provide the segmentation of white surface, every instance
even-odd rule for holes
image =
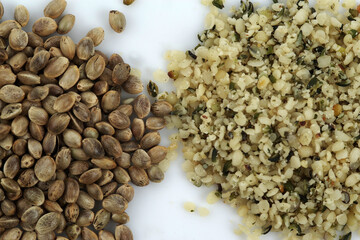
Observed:
[[[125,61],[132,66],[141,70],[143,83],[147,83],[152,77],[152,72],[159,68],[166,69],[166,64],[163,58],[165,51],[171,49],[186,50],[191,49],[198,44],[197,34],[203,30],[203,20],[209,9],[200,4],[200,0],[138,0],[131,6],[124,6],[121,0],[68,0],[68,5],[65,13],[73,13],[76,17],[76,22],[74,28],[69,34],[77,43],[91,28],[100,26],[105,29],[105,40],[98,48],[108,55],[114,52],[121,53]],[[185,175],[181,169],[182,157],[180,152],[178,159],[172,163],[162,183],[158,184],[152,184],[144,188],[136,188],[135,199],[130,203],[127,211],[131,219],[129,225],[133,232],[135,240],[206,240],[224,239],[228,240],[245,239],[235,235],[233,231],[241,220],[237,215],[235,210],[220,202],[211,206],[207,204],[205,199],[210,190],[205,188],[196,188],[186,180]],[[4,19],[12,18],[14,9],[17,4],[24,4],[30,10],[30,21],[27,31],[38,17],[42,16],[42,12],[48,0],[2,0],[5,10]],[[127,27],[121,35],[112,31],[108,23],[108,12],[113,9],[118,9],[126,15],[127,21]],[[197,206],[207,207],[210,211],[210,215],[206,217],[200,217],[198,213],[187,213],[182,206],[185,201],[193,201]],[[228,0],[226,5],[238,4],[238,0]],[[270,0],[257,0],[256,2],[270,3]],[[168,86],[159,86],[161,90],[169,90]],[[266,239],[277,239],[271,237],[267,234]]]

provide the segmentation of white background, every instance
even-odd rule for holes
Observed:
[[[153,71],[159,68],[166,70],[166,63],[163,59],[164,54],[168,49],[186,50],[191,49],[198,44],[197,34],[203,30],[203,20],[208,11],[206,7],[200,4],[200,0],[136,0],[132,6],[124,6],[121,0],[68,0],[68,5],[64,13],[73,13],[76,17],[76,23],[69,35],[77,42],[92,28],[99,26],[105,28],[105,40],[98,48],[108,55],[115,52],[121,54],[125,61],[132,66],[141,70],[143,83],[147,83],[151,79]],[[173,162],[162,183],[158,184],[153,183],[143,188],[136,188],[135,199],[130,203],[127,211],[131,219],[129,225],[133,232],[135,240],[200,240],[205,239],[209,240],[222,239],[226,240],[245,239],[232,233],[241,220],[237,215],[235,210],[220,202],[210,206],[205,201],[207,194],[212,190],[204,188],[197,188],[187,181],[181,167],[183,161],[180,149],[178,160]],[[30,10],[30,20],[28,29],[38,17],[42,16],[42,12],[48,1],[44,0],[2,0],[5,10],[4,19],[13,19],[13,12],[16,4],[24,4]],[[125,31],[120,34],[113,32],[108,23],[108,12],[113,9],[117,9],[124,13],[127,19],[127,25]],[[210,211],[210,215],[206,217],[200,217],[198,213],[189,213],[184,210],[183,204],[188,201],[194,202],[199,207],[207,207]],[[227,0],[227,6],[238,4],[238,0]],[[169,85],[159,85],[160,90],[170,90]],[[270,4],[270,0],[257,0],[256,2]],[[262,239],[278,239],[274,236],[267,235]]]

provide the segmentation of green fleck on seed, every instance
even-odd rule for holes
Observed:
[[[220,9],[223,9],[224,7],[223,0],[213,0],[212,3],[214,6]]]

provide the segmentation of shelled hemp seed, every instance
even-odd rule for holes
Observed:
[[[74,25],[76,17],[70,14],[63,16],[58,23],[54,19],[60,18],[67,5],[66,0],[53,0],[46,6],[43,17],[37,20],[32,27],[33,32],[26,32],[21,28],[29,22],[29,13],[25,6],[20,5],[15,9],[14,20],[3,21],[0,25],[0,204],[0,239],[20,240],[41,239],[74,240],[78,239],[123,240],[134,239],[131,230],[125,225],[129,220],[126,210],[134,195],[134,188],[129,183],[139,186],[147,186],[150,181],[159,182],[165,177],[161,165],[166,157],[168,149],[159,145],[161,140],[159,132],[165,125],[164,118],[173,108],[162,101],[153,103],[142,92],[144,87],[140,79],[131,73],[131,67],[125,63],[120,55],[114,54],[109,57],[95,48],[104,40],[104,30],[100,27],[94,28],[77,44],[68,36],[48,36],[56,32],[62,34],[68,33]],[[125,20],[117,21],[117,15],[111,21],[118,32],[125,28]],[[113,232],[103,230],[111,220],[117,224]],[[122,99],[122,91],[139,96]],[[94,209],[98,200],[101,204],[101,209]],[[3,7],[0,2],[0,15],[3,16]],[[157,105],[167,106],[162,108]]]

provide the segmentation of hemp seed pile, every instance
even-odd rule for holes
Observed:
[[[161,140],[159,130],[165,127],[165,117],[173,110],[172,105],[163,100],[151,103],[149,98],[143,94],[144,86],[134,70],[117,54],[113,54],[108,58],[103,52],[94,49],[104,40],[104,30],[100,27],[94,28],[76,44],[69,36],[54,35],[55,33],[64,34],[70,32],[75,22],[75,16],[71,14],[64,15],[57,23],[55,19],[61,16],[67,5],[66,0],[53,0],[44,8],[44,16],[34,22],[31,33],[21,29],[29,23],[30,14],[24,5],[16,6],[14,19],[0,22],[0,224],[0,240],[76,240],[80,238],[86,240],[133,240],[133,234],[126,224],[129,220],[126,210],[134,195],[134,189],[130,182],[137,186],[147,186],[150,181],[159,182],[165,177],[160,163],[166,158],[168,149],[159,145]],[[122,32],[126,26],[125,16],[118,11],[114,10],[109,12],[109,23],[115,32]],[[111,220],[117,224],[113,229],[109,229],[107,225]],[[0,2],[0,19],[5,11]],[[124,91],[133,97],[123,98]]]
[[[167,54],[169,77],[173,78],[179,103],[175,105],[172,115],[166,118],[170,127],[179,128],[179,136],[184,145],[183,152],[186,160],[183,166],[189,179],[194,185],[219,186],[214,196],[237,208],[240,215],[245,216],[244,233],[254,228],[255,234],[267,234],[270,230],[283,232],[289,239],[334,239],[338,230],[343,231],[344,239],[350,239],[352,231],[357,231],[360,224],[360,141],[360,43],[359,39],[360,19],[355,0],[346,0],[341,4],[346,10],[345,14],[339,14],[340,3],[336,0],[318,0],[313,8],[306,0],[275,1],[270,7],[256,9],[251,2],[241,1],[240,7],[232,10],[232,17],[218,10],[224,7],[221,0],[202,0],[206,4],[211,5],[211,11],[205,19],[206,30],[198,36],[201,43],[193,50],[185,52],[171,51]]]

